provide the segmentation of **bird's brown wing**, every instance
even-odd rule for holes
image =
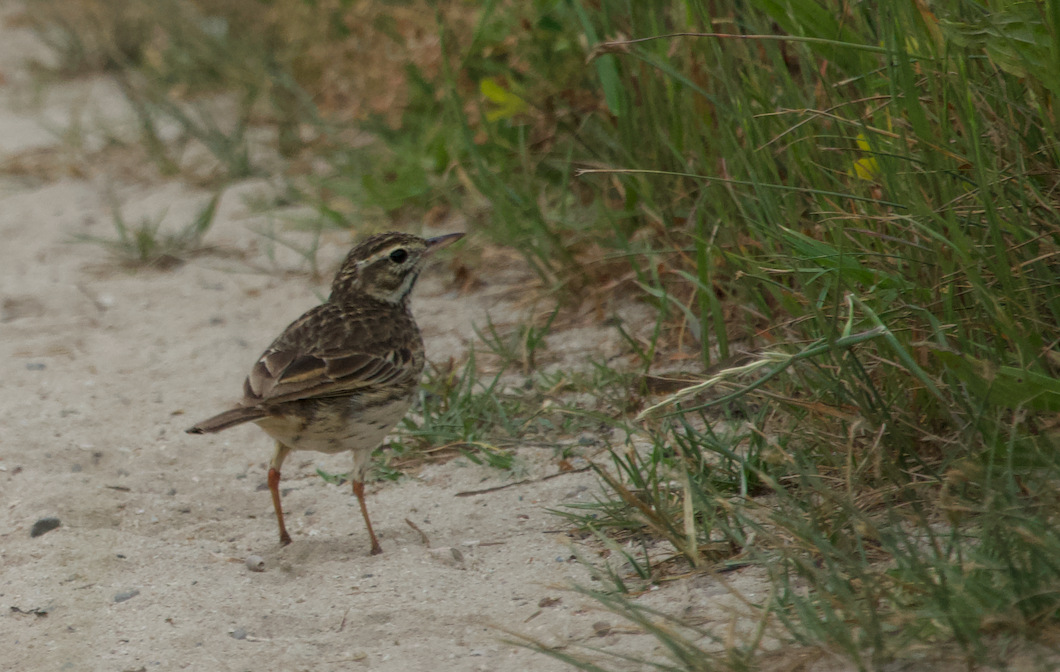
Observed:
[[[398,335],[416,327],[406,313],[396,315],[391,311],[375,312],[363,307],[358,311],[326,304],[314,309],[290,325],[262,355],[253,367],[244,384],[244,405],[272,404],[309,398],[333,397],[416,379],[423,367],[422,347],[417,336],[413,344]]]
[[[301,399],[340,396],[361,390],[385,385],[417,375],[419,367],[415,366],[413,353],[407,348],[392,349],[382,356],[351,350],[337,350],[316,354],[303,354],[286,350],[270,349],[261,356],[244,382],[244,405],[254,405],[264,403],[272,404]]]

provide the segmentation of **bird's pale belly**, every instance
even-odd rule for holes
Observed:
[[[411,397],[392,401],[384,405],[360,408],[350,399],[329,400],[316,408],[314,413],[306,415],[299,413],[271,415],[256,421],[263,430],[275,439],[295,451],[313,451],[331,454],[347,451],[372,451],[379,445],[393,427],[407,412],[411,404]]]

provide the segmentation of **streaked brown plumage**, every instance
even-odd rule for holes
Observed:
[[[352,249],[336,275],[328,302],[312,309],[288,326],[258,359],[244,383],[244,397],[238,406],[204,421],[186,431],[197,434],[217,432],[253,420],[277,442],[268,480],[279,527],[281,545],[291,543],[285,528],[279,493],[280,466],[291,451],[310,450],[328,453],[352,451],[354,466],[350,477],[371,539],[373,555],[382,552],[369,520],[362,487],[372,452],[408,409],[424,363],[423,343],[417,326],[409,310],[408,298],[426,258],[434,251],[464,236],[459,233],[428,239],[401,233],[385,233],[367,239]]]

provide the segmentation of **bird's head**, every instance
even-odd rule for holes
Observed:
[[[427,239],[410,234],[395,232],[388,232],[370,237],[353,248],[347,256],[335,278],[332,287],[331,302],[340,302],[357,295],[367,295],[380,301],[396,305],[405,302],[414,285],[427,258],[435,251],[463,237],[464,233],[454,233]]]

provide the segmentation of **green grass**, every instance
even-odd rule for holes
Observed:
[[[462,72],[487,71],[527,104],[478,117],[464,116],[455,75],[451,75],[449,113],[463,126],[462,145],[476,187],[494,203],[492,230],[499,240],[520,246],[544,277],[557,277],[573,290],[592,275],[585,256],[594,244],[624,255],[663,321],[683,323],[698,340],[705,366],[731,353],[726,325],[741,324],[761,351],[752,364],[710,382],[722,395],[708,403],[695,400],[696,387],[641,420],[654,448],[644,455],[616,446],[610,475],[601,475],[615,499],[569,514],[589,529],[624,530],[667,540],[694,566],[719,560],[700,550],[729,547],[769,566],[777,597],[768,608],[799,644],[826,644],[865,670],[900,657],[912,643],[953,644],[967,660],[1000,663],[997,635],[1031,639],[1056,627],[1060,597],[1060,564],[1047,559],[1058,540],[1055,435],[1058,299],[1057,264],[1060,157],[1056,118],[1060,6],[940,4],[922,12],[916,4],[886,2],[863,8],[811,2],[720,6],[697,2],[605,2],[590,8],[577,3],[536,4],[517,17],[485,15],[479,37],[488,41],[495,22],[529,20],[516,51],[529,68],[513,70],[462,53]],[[720,436],[701,412],[749,399],[761,409],[744,420],[753,430]],[[607,49],[570,49],[569,61],[591,56],[589,69],[574,69],[552,45],[594,44],[614,35],[663,38]],[[566,104],[567,79],[595,103],[587,113]],[[630,341],[648,368],[658,355]],[[764,513],[755,497],[770,492],[772,508]],[[676,473],[687,481],[675,490],[668,485]],[[777,39],[773,21],[793,39]],[[713,35],[664,37],[681,31]]]
[[[112,202],[112,223],[115,230],[115,238],[110,238],[80,234],[73,237],[74,242],[95,244],[108,250],[121,263],[133,268],[149,268],[166,269],[182,264],[186,258],[202,251],[202,240],[213,223],[221,194],[217,193],[206,203],[192,220],[175,232],[169,233],[160,231],[165,212],[154,219],[144,218],[138,225],[131,225],[126,222],[118,203]]]

